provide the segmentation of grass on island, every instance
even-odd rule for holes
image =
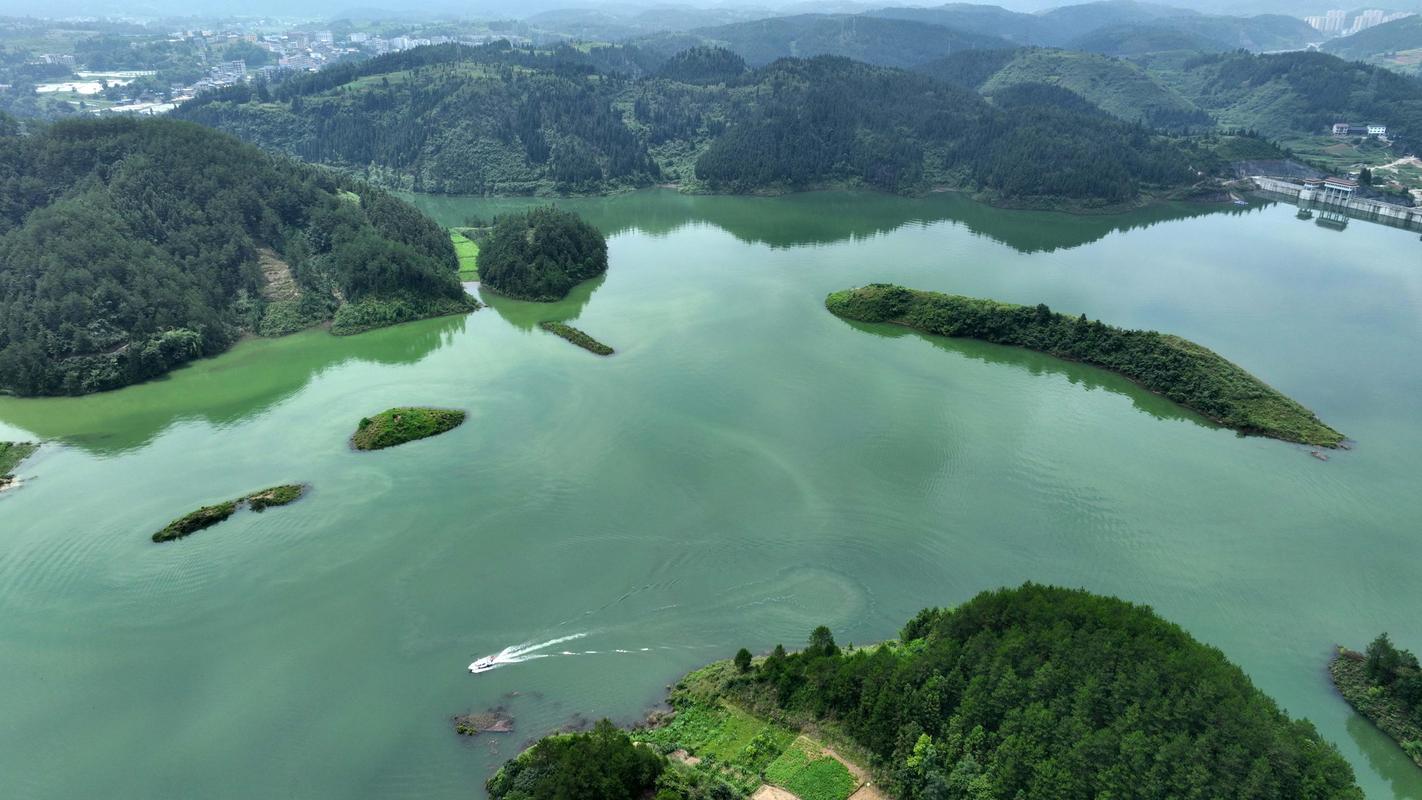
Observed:
[[[13,481],[15,471],[21,463],[36,451],[39,447],[38,443],[24,442],[0,442],[0,488],[4,487]]]
[[[307,489],[303,484],[290,484],[277,486],[249,495],[245,498],[250,509],[256,512],[261,512],[270,507],[277,507],[287,505],[301,498]]]
[[[267,508],[288,505],[303,496],[307,487],[302,484],[290,484],[272,487],[229,501],[201,508],[173,521],[152,536],[153,542],[165,542],[182,538],[225,521],[244,506],[255,512],[261,512]]]
[[[226,520],[237,511],[238,501],[230,501],[201,508],[173,521],[152,536],[153,542],[165,542],[182,538],[215,525]]]
[[[361,419],[357,430],[351,439],[352,446],[359,450],[378,450],[441,434],[453,429],[466,421],[466,412],[458,410],[412,407],[391,408],[374,416]]]
[[[1335,686],[1350,705],[1398,744],[1413,762],[1422,768],[1422,717],[1410,711],[1396,693],[1383,686],[1376,685],[1368,679],[1365,654],[1340,648],[1328,667]]]
[[[477,266],[479,250],[478,244],[461,232],[451,229],[450,235],[458,260],[458,272],[460,280],[466,282],[479,280],[478,268]]]
[[[538,324],[542,329],[561,337],[574,344],[598,355],[605,356],[613,354],[614,349],[594,339],[583,331],[569,325],[558,322],[546,321]]]
[[[1319,420],[1311,411],[1259,380],[1239,366],[1203,346],[1177,336],[1150,331],[1128,330],[1051,311],[1045,304],[1032,307],[946,294],[911,290],[889,284],[876,284],[833,293],[826,300],[827,309],[838,316],[855,321],[899,323],[929,334],[969,338],[1025,348],[1107,369],[1241,434],[1261,435],[1319,447],[1339,447],[1346,437]]]

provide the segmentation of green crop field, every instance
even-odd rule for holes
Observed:
[[[453,230],[449,232],[459,261],[459,277],[461,281],[475,281],[479,280],[477,265],[479,250],[478,244],[461,233]]]
[[[821,754],[820,749],[809,740],[803,737],[797,740],[766,768],[765,774],[767,781],[787,789],[803,800],[846,800],[858,787],[858,782],[845,766],[836,759]]]

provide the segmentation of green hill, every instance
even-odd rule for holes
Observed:
[[[1273,139],[1325,134],[1332,123],[1340,121],[1387,123],[1390,133],[1414,141],[1422,139],[1422,82],[1381,68],[1344,60],[1321,52],[1301,52],[1261,55],[1234,52],[1204,55],[1175,64],[1163,62],[1150,68],[1156,77],[1211,114],[1224,127],[1256,130]]]
[[[1213,122],[1208,115],[1176,91],[1163,85],[1139,66],[1127,61],[1089,53],[1048,49],[1023,49],[1012,51],[969,51],[921,66],[916,70],[950,82],[960,82],[990,97],[1006,87],[1037,83],[1058,86],[1070,90],[1105,111],[1126,121],[1140,122],[1150,127],[1170,130],[1213,127]]]
[[[1236,17],[1196,15],[1165,18],[1146,23],[1103,27],[1072,39],[1066,44],[1067,48],[1118,56],[1132,56],[1158,52],[1185,50],[1212,52],[1242,49],[1256,52],[1301,49],[1320,37],[1317,31],[1299,19],[1280,15],[1264,15],[1252,17]]]
[[[760,20],[693,30],[688,32],[657,35],[633,40],[635,46],[668,56],[693,46],[707,45],[725,48],[741,56],[752,66],[762,66],[784,57],[842,56],[882,66],[911,67],[961,50],[1009,47],[1009,43],[1001,38],[957,31],[916,21],[857,15],[830,15],[810,14]]]
[[[0,136],[0,390],[21,394],[78,394],[110,389],[160,375],[192,359],[223,351],[245,332],[280,334],[330,320],[335,332],[350,332],[427,316],[467,311],[477,306],[456,282],[454,253],[447,234],[411,206],[365,184],[261,152],[224,134],[176,120],[65,120],[29,136]]]
[[[690,188],[740,193],[857,185],[899,192],[920,192],[936,186],[964,187],[1008,203],[1067,197],[1090,206],[1134,201],[1142,188],[1177,185],[1191,180],[1184,155],[1170,144],[1117,121],[1048,102],[1042,109],[1018,99],[1011,113],[988,103],[975,93],[918,75],[840,58],[785,59],[742,75],[733,56],[668,61],[668,73],[695,83],[661,77],[635,78],[560,61],[556,54],[493,48],[418,48],[410,52],[267,87],[238,87],[202,97],[178,109],[178,115],[233,132],[258,144],[416,190],[455,193],[558,193],[607,190],[675,180]]]
[[[1422,69],[1422,15],[1415,15],[1370,28],[1353,35],[1330,40],[1322,45],[1321,50],[1349,60],[1360,60],[1412,74],[1418,74]]]
[[[1307,721],[1292,719],[1220,652],[1143,606],[1087,592],[1031,584],[982,593],[955,608],[925,608],[905,624],[898,640],[867,647],[841,647],[828,627],[817,627],[797,654],[778,645],[764,658],[743,649],[734,660],[713,663],[682,678],[669,692],[673,713],[658,715],[658,725],[621,732],[604,720],[589,733],[551,735],[505,765],[486,785],[494,800],[616,799],[654,796],[659,800],[725,800],[769,796],[762,785],[780,786],[807,800],[838,800],[867,796],[915,800],[1013,798],[1249,798],[1253,800],[1363,800],[1350,765]],[[867,778],[873,786],[854,793]]]

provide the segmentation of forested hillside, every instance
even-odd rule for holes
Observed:
[[[1179,186],[1194,179],[1179,148],[1144,129],[1054,102],[1060,97],[1016,97],[1012,109],[988,103],[971,91],[912,74],[840,58],[786,59],[747,73],[733,53],[703,49],[664,62],[660,77],[644,78],[506,48],[423,48],[440,53],[407,53],[268,87],[240,87],[200,98],[179,110],[179,115],[230,131],[260,145],[340,167],[404,188],[447,193],[565,193],[603,191],[667,181],[724,192],[792,190],[832,185],[864,185],[889,191],[916,192],[939,186],[967,188],[1009,203],[1061,197],[1091,205],[1130,202],[1143,188]],[[604,60],[635,61],[636,57],[607,54]]]
[[[985,593],[952,610],[925,609],[901,633],[902,645],[843,652],[825,629],[812,634],[810,648],[788,656],[778,650],[755,669],[751,689],[735,696],[761,709],[795,718],[831,719],[872,755],[892,795],[903,800],[946,797],[1103,798],[1222,797],[1289,800],[1362,799],[1349,765],[1307,722],[1291,720],[1216,649],[1203,645],[1145,607],[1081,591],[1031,585]]]
[[[160,375],[192,359],[221,352],[245,332],[280,334],[330,319],[337,333],[474,308],[455,278],[455,258],[447,234],[409,205],[355,180],[265,154],[226,135],[180,121],[117,119],[65,121],[28,136],[0,136],[0,390],[24,394],[78,394],[114,388]]]
[[[1335,121],[1387,124],[1391,134],[1416,141],[1422,134],[1422,81],[1373,66],[1348,61],[1316,51],[1261,55],[1235,52],[1203,55],[1182,61],[1178,67],[1172,64],[1151,65],[1151,73],[1211,114],[1223,127],[1253,129],[1273,138],[1304,134],[1324,134]]]
[[[1089,53],[1052,49],[1027,48],[1018,50],[966,51],[920,66],[915,70],[939,79],[972,88],[987,96],[1012,86],[1037,83],[1059,86],[1069,90],[1109,113],[1124,120],[1164,130],[1199,129],[1213,127],[1213,119],[1178,92],[1162,84],[1140,67],[1128,61]]]
[[[815,628],[798,654],[779,646],[758,660],[748,650],[686,676],[670,692],[674,713],[661,719],[662,726],[621,733],[604,720],[590,734],[554,735],[509,762],[487,785],[495,800],[655,797],[659,800],[727,800],[771,796],[761,784],[793,789],[795,797],[842,800],[864,781],[842,766],[844,757],[870,768],[873,787],[863,796],[916,800],[1238,798],[1242,800],[1363,800],[1347,761],[1305,721],[1293,721],[1222,655],[1146,608],[1111,597],[1029,583],[1019,588],[985,592],[954,609],[925,608],[903,627],[899,640],[860,649],[841,647],[828,627]],[[822,750],[816,739],[834,742],[834,753]]]
[[[1361,60],[1416,74],[1422,69],[1422,15],[1415,15],[1373,27],[1352,35],[1331,40],[1322,45],[1321,50],[1349,60]]]
[[[1209,52],[1242,49],[1252,51],[1272,51],[1300,49],[1321,38],[1321,34],[1298,18],[1280,15],[1265,15],[1250,17],[1188,15],[1170,17],[1146,23],[1104,27],[1071,39],[1063,44],[1070,49],[1120,56],[1131,56],[1163,51],[1192,50]]]
[[[693,46],[704,45],[723,47],[742,56],[751,66],[763,66],[781,58],[826,55],[844,56],[876,65],[909,67],[965,49],[984,49],[1011,46],[1005,39],[954,30],[910,20],[881,18],[872,16],[808,14],[773,18],[693,30],[688,32],[663,34],[632,40],[635,46],[667,56]]]

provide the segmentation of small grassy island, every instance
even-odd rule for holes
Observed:
[[[391,408],[374,416],[362,419],[355,434],[351,437],[351,445],[358,450],[378,450],[445,433],[457,427],[466,420],[466,412],[458,410],[413,407]]]
[[[897,323],[934,335],[973,338],[1000,344],[1018,346],[1107,369],[1241,434],[1259,435],[1320,447],[1339,447],[1345,436],[1320,421],[1312,412],[1209,349],[1180,337],[1151,331],[1127,330],[1051,311],[1045,304],[1030,307],[946,294],[911,290],[890,284],[875,284],[830,294],[825,304],[837,316],[855,321]]]
[[[613,348],[598,341],[579,329],[563,323],[547,321],[539,323],[540,328],[561,337],[570,342],[589,351],[601,356],[611,355],[615,352]]]
[[[201,508],[171,522],[161,530],[153,534],[152,538],[155,543],[167,542],[182,538],[225,521],[243,507],[259,513],[270,507],[283,506],[294,502],[305,494],[307,487],[302,484],[290,484],[272,487],[229,501]]]
[[[482,285],[511,298],[552,303],[563,298],[577,284],[607,272],[608,260],[606,240],[598,230],[573,213],[546,206],[518,213],[504,215],[497,218],[478,257],[478,269]]]
[[[16,481],[14,473],[21,463],[36,451],[39,447],[38,443],[22,442],[0,442],[0,490],[7,488]]]
[[[1399,744],[1413,762],[1422,768],[1422,674],[1417,657],[1409,651],[1396,649],[1386,634],[1382,634],[1370,644],[1364,654],[1341,647],[1330,664],[1330,673],[1335,686],[1351,706]]]
[[[1362,800],[1350,766],[1306,721],[1293,721],[1218,652],[1142,606],[1077,590],[1028,584],[982,594],[956,609],[925,609],[905,625],[898,640],[866,648],[838,647],[829,628],[818,627],[798,654],[778,646],[768,657],[755,658],[747,651],[689,674],[671,690],[672,713],[651,718],[649,726],[623,731],[604,720],[592,732],[550,736],[506,764],[486,785],[493,800],[540,800],[571,796],[592,800],[654,797],[658,800],[706,800],[755,796],[804,800],[1081,797],[1248,797],[1257,800]]]

